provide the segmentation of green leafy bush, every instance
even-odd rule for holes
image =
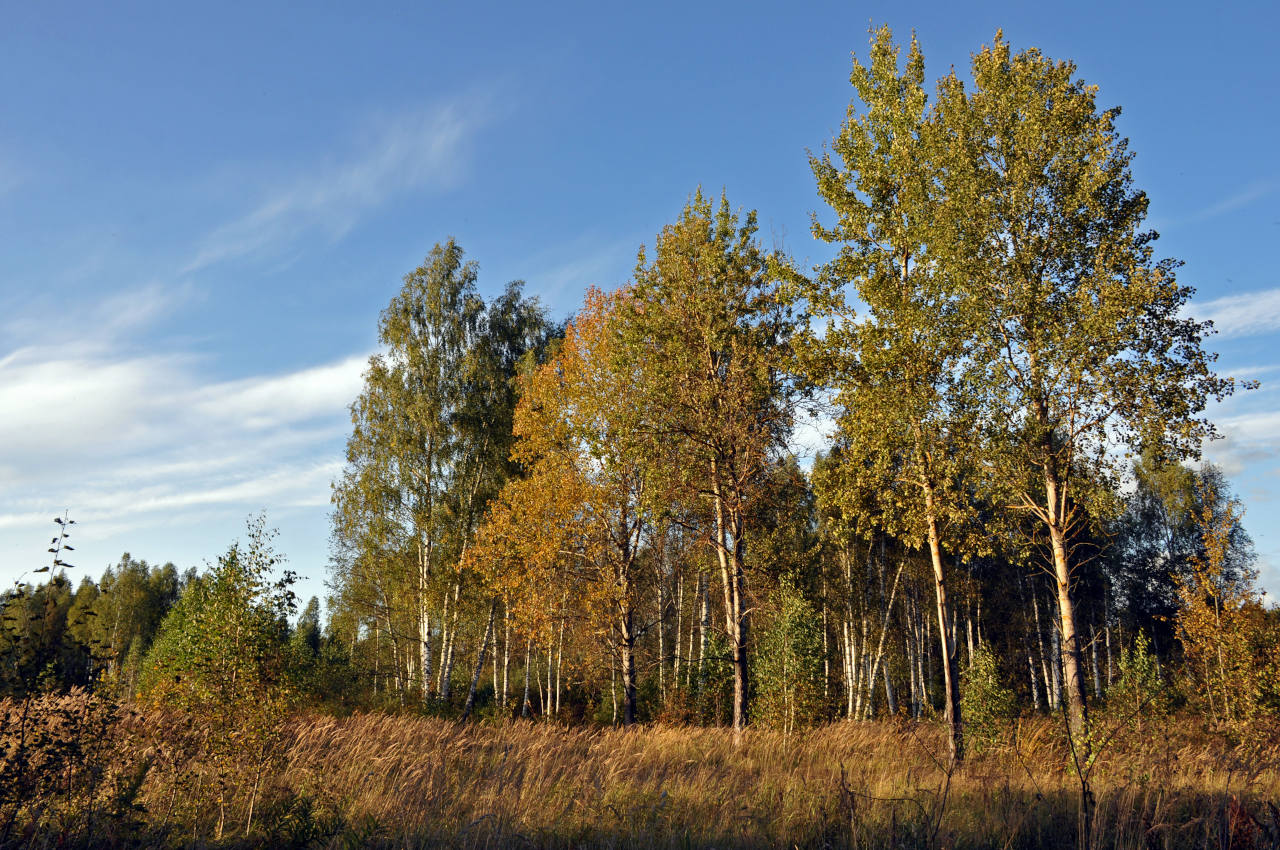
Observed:
[[[961,713],[964,721],[966,739],[971,752],[976,754],[998,742],[1003,732],[1010,727],[1008,721],[1016,715],[1016,704],[1013,692],[1001,683],[996,656],[984,645],[974,651],[970,666],[961,674]]]

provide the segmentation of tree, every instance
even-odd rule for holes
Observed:
[[[840,254],[800,291],[810,310],[825,321],[822,333],[806,332],[797,346],[801,367],[811,381],[834,389],[838,410],[839,468],[828,470],[825,499],[865,539],[879,532],[896,535],[917,548],[927,546],[933,569],[951,759],[963,759],[964,737],[943,550],[974,549],[964,533],[971,511],[964,478],[978,467],[968,345],[971,334],[944,233],[955,210],[940,192],[937,119],[927,107],[923,56],[914,37],[902,72],[890,29],[883,27],[873,35],[869,67],[854,60],[850,81],[866,111],[851,103],[846,121],[827,153],[809,159],[822,197],[836,211],[836,223],[829,227],[814,220],[814,236],[840,245]],[[866,317],[857,316],[845,293],[850,285],[867,310]]]
[[[1197,469],[1180,463],[1159,463],[1149,454],[1133,463],[1133,491],[1126,496],[1124,511],[1110,527],[1111,541],[1103,555],[1105,569],[1114,597],[1113,603],[1121,625],[1133,631],[1140,631],[1152,638],[1154,658],[1168,657],[1173,649],[1178,611],[1181,603],[1177,584],[1190,578],[1194,559],[1205,557],[1204,535],[1198,519],[1207,506],[1217,515],[1229,499],[1229,486],[1220,468],[1208,463]],[[1232,581],[1248,569],[1253,557],[1252,542],[1238,520],[1229,533],[1229,545],[1222,568],[1227,579]],[[1209,495],[1221,503],[1211,507],[1202,502]]]
[[[710,514],[708,541],[718,560],[723,583],[725,627],[734,669],[733,723],[740,732],[748,719],[748,659],[747,542],[751,513],[773,462],[781,452],[792,424],[791,385],[784,371],[793,324],[780,290],[783,282],[796,276],[780,253],[767,253],[756,241],[756,217],[753,211],[740,220],[723,196],[718,209],[698,191],[678,220],[661,231],[651,262],[642,248],[623,321],[621,353],[638,389],[637,402],[651,437],[646,456],[651,470],[669,476],[683,503],[705,505]]]
[[[546,611],[572,596],[596,632],[611,635],[611,649],[620,659],[624,697],[623,724],[635,723],[637,711],[636,643],[641,630],[638,570],[642,540],[664,502],[652,492],[655,478],[640,458],[646,444],[635,400],[634,374],[622,368],[616,353],[616,311],[631,296],[626,290],[610,296],[592,288],[553,359],[526,375],[513,426],[517,441],[512,456],[529,470],[528,478],[512,481],[493,511],[472,557],[478,568],[495,572],[493,583],[520,597],[518,605]]]
[[[1215,429],[1201,414],[1208,400],[1232,393],[1233,381],[1216,376],[1201,342],[1212,326],[1183,315],[1192,290],[1176,281],[1176,262],[1154,258],[1155,233],[1142,229],[1148,204],[1146,195],[1133,187],[1127,143],[1115,130],[1118,108],[1098,109],[1095,88],[1078,80],[1073,63],[1052,61],[1033,48],[1014,55],[1000,33],[993,44],[973,56],[971,93],[954,74],[941,81],[937,114],[945,142],[939,178],[942,195],[967,214],[948,218],[943,254],[956,263],[975,361],[984,365],[981,406],[988,437],[987,463],[1013,509],[1034,518],[1048,547],[1057,596],[1069,731],[1082,776],[1081,843],[1091,831],[1090,793],[1084,778],[1092,760],[1082,656],[1074,595],[1073,537],[1086,517],[1106,517],[1126,456],[1148,449],[1163,461],[1193,458]]]
[[[756,715],[763,721],[787,733],[818,718],[822,699],[822,642],[818,618],[814,609],[789,579],[784,578],[770,600],[772,617],[761,633],[754,661],[755,679],[758,694]]]
[[[133,696],[137,688],[141,661],[149,649],[162,621],[179,597],[183,582],[172,562],[157,568],[124,553],[118,563],[105,571],[98,583],[92,600],[87,600],[83,610],[72,617],[77,623],[71,628],[79,640],[91,649],[108,685],[123,697]]]
[[[461,361],[478,324],[483,304],[475,290],[477,266],[463,262],[463,250],[452,240],[435,246],[422,265],[404,277],[404,286],[380,316],[378,340],[387,350],[371,358],[363,392],[352,407],[353,432],[347,443],[348,471],[335,487],[335,526],[347,540],[362,540],[365,555],[389,552],[414,564],[416,585],[411,593],[417,636],[418,664],[423,696],[428,695],[432,670],[431,589],[440,536],[439,501],[448,482],[451,454],[455,449],[451,427],[454,409],[461,399]],[[391,617],[389,596],[383,600],[388,621]]]
[[[462,247],[452,240],[435,246],[421,266],[405,276],[403,287],[379,318],[379,340],[386,350],[371,358],[361,395],[352,406],[353,431],[347,446],[347,468],[333,489],[336,578],[343,599],[371,615],[392,646],[396,681],[403,693],[415,662],[423,698],[431,692],[435,641],[438,633],[440,698],[448,700],[454,659],[463,577],[455,568],[485,507],[510,473],[511,418],[515,403],[514,376],[523,357],[544,347],[553,331],[536,299],[524,298],[521,283],[513,282],[487,307],[476,289],[478,270],[473,262],[464,263]],[[413,653],[399,651],[405,637],[418,650]],[[433,628],[433,610],[440,616]]]
[[[1185,653],[1186,670],[1192,687],[1188,689],[1195,701],[1207,703],[1208,713],[1220,721],[1236,724],[1256,715],[1265,679],[1270,672],[1266,658],[1259,658],[1255,650],[1259,628],[1255,611],[1261,607],[1255,584],[1257,574],[1250,566],[1252,547],[1241,547],[1240,506],[1234,499],[1222,498],[1211,483],[1201,485],[1199,506],[1194,513],[1194,521],[1200,532],[1204,550],[1191,557],[1188,570],[1175,578],[1180,604],[1176,619],[1177,631]]]
[[[291,587],[296,577],[288,570],[275,574],[283,559],[274,552],[263,516],[249,520],[246,543],[235,542],[204,575],[192,580],[162,623],[145,661],[140,693],[150,704],[184,711],[209,731],[205,743],[219,789],[218,839],[222,837],[229,809],[233,806],[238,787],[250,787],[245,806],[244,833],[251,831],[256,800],[262,777],[282,752],[283,725],[297,694],[292,677],[293,659],[288,640],[288,618],[297,606]]]
[[[1052,61],[1033,48],[1015,55],[999,34],[993,45],[973,56],[974,89],[968,94],[954,74],[942,83],[939,112],[948,136],[943,191],[969,212],[952,234],[964,265],[964,297],[975,318],[975,356],[990,365],[982,410],[991,431],[1014,437],[992,439],[994,465],[1001,470],[1011,504],[1037,518],[1048,540],[1056,585],[1070,721],[1078,741],[1087,749],[1085,689],[1072,593],[1071,537],[1085,513],[1102,516],[1125,459],[1114,447],[1153,451],[1162,459],[1192,458],[1215,429],[1201,415],[1208,399],[1229,395],[1234,384],[1215,375],[1201,341],[1212,325],[1184,317],[1182,310],[1193,290],[1176,282],[1174,261],[1154,259],[1155,233],[1141,229],[1149,201],[1132,183],[1128,145],[1114,128],[1119,109],[1098,110],[1095,88],[1078,81],[1073,63]]]

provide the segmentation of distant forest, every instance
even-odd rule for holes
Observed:
[[[1192,293],[1144,223],[1149,200],[1132,182],[1128,144],[1073,66],[997,40],[974,56],[971,83],[951,74],[927,88],[921,51],[880,29],[850,75],[855,98],[838,134],[809,159],[821,199],[812,234],[838,249],[832,262],[809,270],[759,241],[756,214],[696,189],[676,219],[640,250],[633,278],[615,291],[590,290],[572,318],[559,324],[515,281],[487,301],[461,245],[447,239],[409,273],[377,322],[381,346],[352,405],[345,469],[333,485],[329,598],[300,605],[262,516],[203,573],[123,558],[98,579],[70,580],[62,562],[85,526],[56,520],[45,583],[19,583],[3,596],[0,678],[10,728],[69,694],[115,724],[124,710],[198,719],[210,812],[174,810],[174,822],[211,818],[207,836],[254,835],[255,809],[298,715],[408,714],[500,725],[522,718],[573,726],[679,725],[794,734],[839,720],[917,722],[936,730],[951,769],[1001,746],[1016,723],[1051,717],[1077,778],[1082,835],[1094,829],[1090,771],[1118,726],[1175,717],[1234,734],[1280,718],[1280,610],[1263,604],[1241,506],[1220,468],[1197,462],[1215,431],[1205,405],[1251,387],[1214,373],[1209,324],[1187,314]],[[0,844],[16,839],[35,793],[30,742],[0,755]],[[791,454],[798,423],[831,435],[812,463]]]

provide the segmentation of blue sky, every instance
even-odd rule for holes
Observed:
[[[1280,234],[1275,4],[1242,4],[1211,12],[1198,4],[830,4],[697,4],[618,4],[217,4],[196,12],[171,4],[6,4],[0,38],[0,332],[0,583],[42,563],[54,515],[68,507],[76,520],[77,571],[96,576],[125,551],[151,561],[200,566],[242,532],[246,516],[264,509],[307,593],[324,594],[329,483],[340,467],[350,404],[375,341],[376,316],[433,243],[453,235],[478,263],[486,295],[519,277],[560,317],[576,307],[585,286],[624,283],[641,242],[649,242],[699,184],[759,213],[763,237],[811,264],[830,255],[809,233],[809,216],[820,209],[805,155],[831,138],[846,114],[851,52],[865,57],[869,24],[889,23],[903,40],[917,30],[932,78],[958,67],[1002,26],[1015,50],[1031,46],[1077,63],[1082,77],[1100,86],[1100,104],[1123,106],[1119,126],[1135,151],[1134,182],[1149,193],[1160,254],[1186,260],[1180,279],[1197,287],[1193,315],[1218,321],[1222,372],[1262,380],[1262,388],[1212,410],[1226,437],[1206,453],[1225,466],[1245,504],[1266,587],[1280,591],[1280,288],[1268,253]]]

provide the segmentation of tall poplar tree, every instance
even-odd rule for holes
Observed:
[[[824,503],[839,509],[845,523],[865,537],[884,531],[928,552],[932,563],[951,758],[963,759],[964,745],[958,678],[943,556],[944,546],[960,547],[969,507],[962,488],[964,474],[976,468],[970,362],[966,348],[972,332],[947,251],[950,241],[938,238],[957,211],[939,191],[938,133],[924,86],[924,58],[914,37],[901,72],[898,49],[887,26],[873,34],[869,66],[855,60],[850,78],[857,98],[829,151],[810,159],[820,194],[836,213],[836,223],[827,227],[814,218],[815,237],[840,245],[840,252],[801,293],[812,312],[826,321],[822,332],[804,334],[798,360],[810,379],[834,389],[838,408],[839,465],[822,476]],[[857,316],[851,293],[866,306],[866,316]]]
[[[1037,519],[1047,540],[1056,586],[1069,721],[1084,761],[1089,760],[1085,684],[1073,593],[1072,534],[1086,514],[1101,515],[1129,461],[1125,458],[1145,449],[1166,461],[1193,458],[1215,429],[1202,415],[1207,402],[1233,392],[1233,381],[1216,376],[1201,342],[1212,326],[1187,317],[1183,311],[1194,290],[1176,281],[1177,261],[1154,258],[1155,232],[1143,228],[1149,199],[1132,185],[1128,145],[1115,128],[1119,108],[1098,109],[1095,88],[1078,80],[1073,63],[1052,61],[1033,48],[1014,55],[1001,35],[973,57],[971,93],[954,76],[944,81],[939,112],[950,136],[943,190],[970,212],[952,236],[965,259],[965,299],[975,319],[975,355],[990,364],[983,405],[989,429],[1012,438],[992,440],[991,458],[1007,486],[1010,504]]]

